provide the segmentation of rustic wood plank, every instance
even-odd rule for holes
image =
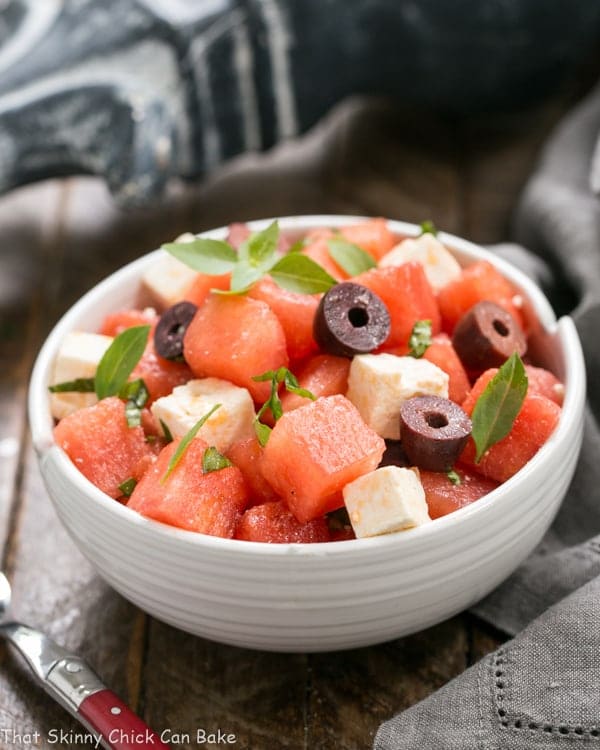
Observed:
[[[462,618],[458,617],[409,637],[371,648],[352,651],[312,655],[309,661],[311,672],[309,696],[309,722],[306,747],[312,750],[353,750],[370,746],[380,723],[424,698],[464,670],[466,662],[466,633]]]
[[[197,731],[233,733],[236,739],[235,747],[240,749],[265,748],[272,750],[299,750],[304,747],[304,712],[306,657],[302,655],[289,655],[245,650],[218,644],[180,632],[157,621],[151,621],[148,645],[148,659],[144,675],[145,697],[145,715],[158,726],[197,739]],[[185,747],[197,747],[193,740]]]

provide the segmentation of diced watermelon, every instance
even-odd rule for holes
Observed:
[[[278,420],[270,436],[261,461],[261,470],[266,479],[287,503],[299,522],[309,521],[343,505],[341,490],[349,482],[377,467],[385,449],[385,443],[362,419],[356,407],[342,395],[337,395],[318,399],[285,414]]]
[[[319,302],[318,296],[298,293],[280,288],[270,277],[265,277],[253,285],[248,293],[249,297],[260,300],[268,304],[277,317],[283,329],[285,335],[288,355],[292,361],[304,358],[317,349],[313,336],[313,322]]]
[[[457,354],[448,335],[444,333],[439,333],[433,337],[432,342],[425,351],[423,358],[431,362],[448,374],[449,378],[449,398],[460,405],[470,390],[470,381],[460,359]],[[406,356],[409,351],[409,345],[394,347],[385,351],[398,356]]]
[[[564,399],[564,386],[553,373],[545,369],[528,364],[526,364],[525,368],[528,378],[528,384],[529,392],[535,392],[548,398],[561,406]]]
[[[229,225],[228,230],[227,242],[236,249],[239,249],[240,245],[249,237],[251,233],[250,229],[246,223],[236,222]]]
[[[234,444],[227,453],[228,457],[241,471],[249,491],[250,497],[250,504],[261,504],[279,500],[278,496],[263,476],[259,468],[260,460],[263,454],[263,450],[255,436],[251,437]]]
[[[204,304],[199,308],[184,337],[184,357],[196,377],[214,377],[221,378],[248,389],[255,400],[259,402],[267,400],[270,392],[270,382],[254,382],[251,377],[288,364],[285,335],[282,327],[275,314],[265,302],[244,296],[226,296],[213,294],[209,296]]]
[[[283,502],[279,501],[256,506],[246,510],[238,523],[234,538],[248,541],[274,543],[310,543],[331,541],[328,526],[324,517],[320,517],[304,523],[299,522]]]
[[[186,363],[168,360],[158,355],[155,349],[153,339],[153,331],[151,331],[144,353],[132,373],[131,379],[143,378],[149,393],[149,404],[161,397],[169,395],[175,387],[184,384],[193,377],[192,372]]]
[[[128,506],[145,516],[164,523],[185,529],[210,535],[228,538],[232,538],[237,523],[247,504],[247,491],[241,472],[234,466],[204,474],[201,469],[203,453],[209,444],[197,437],[190,442],[177,466],[166,480],[162,482],[170,461],[181,441],[176,439],[162,450],[156,462],[136,486],[128,502]]]
[[[330,230],[323,229],[312,232],[306,237],[306,244],[301,252],[313,260],[331,275],[336,281],[343,281],[348,279],[349,275],[334,261],[329,252],[328,240],[336,235]]]
[[[420,470],[420,478],[424,489],[430,517],[434,519],[455,511],[479,499],[497,487],[499,483],[457,466],[455,470],[461,481],[456,485],[451,482],[446,473]]]
[[[128,328],[136,326],[145,325],[155,326],[158,320],[158,316],[153,308],[147,308],[143,310],[133,309],[122,310],[108,315],[103,320],[99,333],[105,335],[114,337],[121,333]]]
[[[345,358],[327,354],[320,354],[307,359],[301,368],[295,374],[301,387],[307,389],[316,397],[320,397],[346,393],[348,376],[351,360]],[[306,398],[289,392],[284,391],[281,395],[282,406],[284,411],[290,411],[307,403]]]
[[[461,317],[478,302],[485,300],[494,302],[506,309],[523,329],[524,321],[520,308],[514,303],[519,299],[516,291],[510,282],[488,261],[479,261],[463,269],[460,277],[449,283],[438,292],[438,301],[444,330],[451,334]]]
[[[365,222],[341,228],[340,232],[347,240],[357,245],[372,255],[375,260],[379,260],[397,244],[398,240],[395,235],[391,232],[385,219],[381,218],[375,218]]]
[[[534,392],[528,392],[518,415],[509,434],[499,442],[491,446],[486,452],[479,463],[475,464],[475,446],[471,437],[461,455],[460,461],[485,476],[502,483],[512,476],[530,460],[547,440],[555,428],[560,415],[560,407],[549,399]],[[498,369],[493,368],[486,371],[479,377],[463,404],[463,409],[471,416],[476,401]]]
[[[209,295],[212,289],[226,290],[230,289],[231,275],[232,274],[228,273],[216,276],[202,273],[198,273],[194,280],[183,295],[183,299],[192,303],[199,307],[202,305]]]
[[[393,347],[405,346],[408,342],[414,324],[417,320],[430,319],[432,326],[432,331],[435,335],[440,329],[440,316],[437,303],[422,266],[414,261],[402,265],[377,268],[372,269],[354,278],[354,282],[365,286],[373,291],[383,300],[389,311],[391,319],[391,333],[381,349],[388,350]]]
[[[129,478],[139,479],[152,461],[154,455],[151,445],[146,442],[143,427],[129,427],[125,417],[125,405],[119,398],[111,397],[102,400],[92,406],[80,409],[60,421],[54,430],[54,436],[57,444],[64,450],[75,465],[91,482],[108,495],[117,499],[122,493],[118,486]]]

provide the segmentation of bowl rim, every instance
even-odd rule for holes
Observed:
[[[253,556],[260,555],[272,557],[327,557],[386,549],[425,540],[431,541],[463,525],[466,521],[486,514],[515,489],[520,482],[544,464],[565,440],[577,432],[585,398],[585,366],[580,341],[572,319],[566,315],[557,321],[549,302],[539,288],[519,269],[476,244],[450,233],[439,232],[438,238],[462,259],[487,260],[522,291],[535,311],[543,332],[555,337],[564,347],[567,386],[559,423],[549,439],[529,462],[516,474],[479,500],[419,527],[374,537],[331,542],[274,544],[216,537],[171,526],[146,517],[111,498],[96,487],[79,471],[52,438],[53,423],[48,404],[47,378],[58,347],[67,332],[76,329],[76,321],[98,300],[127,279],[140,278],[143,269],[165,253],[160,249],[151,251],[114,272],[95,285],[67,310],[51,330],[36,358],[29,385],[28,410],[33,444],[41,464],[50,460],[56,463],[57,469],[84,499],[131,527],[169,541],[203,549],[211,549]],[[304,231],[324,227],[337,227],[363,222],[373,217],[342,215],[304,215],[275,217],[284,231]],[[417,236],[421,230],[420,225],[389,219],[385,219],[393,233],[409,237]],[[222,239],[227,235],[227,225],[200,233],[196,236]],[[253,231],[260,231],[276,219],[270,218],[247,222]]]

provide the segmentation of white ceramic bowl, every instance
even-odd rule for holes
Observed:
[[[580,342],[570,318],[556,319],[546,299],[530,280],[513,267],[472,244],[449,234],[440,236],[463,263],[487,257],[520,289],[541,324],[532,337],[537,360],[551,367],[566,384],[566,397],[559,425],[547,443],[519,473],[480,501],[417,529],[374,538],[322,544],[274,545],[216,538],[182,530],[149,520],[108,497],[90,483],[53,442],[47,387],[51,367],[61,340],[72,329],[96,331],[105,314],[140,302],[139,277],[162,251],[151,253],[115,273],[86,294],[56,325],[38,356],[30,385],[29,404],[32,434],[45,483],[59,516],[80,549],[110,585],[148,613],[183,630],[217,641],[251,648],[282,651],[321,651],[363,646],[399,637],[434,624],[474,604],[509,575],[539,542],[555,515],[572,477],[581,442],[585,388],[585,374]],[[315,216],[280,219],[282,230],[301,231],[320,226],[339,226],[360,220],[342,216]],[[412,236],[420,231],[413,225],[390,221],[392,231]],[[226,228],[206,233],[213,238],[225,238]],[[268,222],[254,222],[253,229],[263,228]]]

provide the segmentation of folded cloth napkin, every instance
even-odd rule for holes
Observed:
[[[375,740],[375,750],[514,750],[560,746],[571,743],[581,747],[600,747],[600,242],[600,200],[594,193],[599,184],[600,85],[561,123],[547,144],[536,172],[529,181],[516,212],[515,244],[495,248],[538,280],[559,312],[569,311],[577,325],[584,349],[588,378],[588,403],[582,452],[574,480],[554,524],[538,548],[512,576],[474,609],[475,613],[509,633],[519,635],[434,694],[381,726]]]

